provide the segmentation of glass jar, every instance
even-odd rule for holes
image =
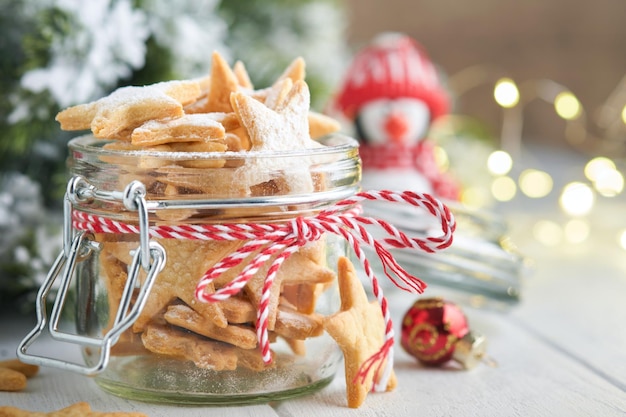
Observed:
[[[444,251],[433,253],[416,252],[407,248],[391,248],[391,253],[410,273],[423,279],[439,291],[445,292],[447,297],[458,303],[505,310],[514,306],[520,301],[523,280],[531,272],[529,259],[520,253],[508,235],[508,228],[503,219],[496,214],[485,210],[471,209],[457,202],[446,201],[446,205],[453,213],[458,224],[453,243]],[[409,235],[438,229],[439,225],[436,220],[427,214],[384,202],[363,203],[364,215],[385,220],[394,225],[401,231]],[[378,273],[383,272],[377,264],[373,264]],[[372,251],[366,249],[370,257]],[[393,290],[393,285],[386,286]]]
[[[99,386],[115,395],[147,401],[195,404],[238,404],[273,401],[309,393],[330,383],[342,356],[334,341],[322,330],[321,317],[338,311],[339,299],[336,287],[336,261],[347,252],[343,239],[327,233],[309,238],[298,237],[266,254],[268,232],[250,238],[247,230],[295,225],[294,220],[310,217],[359,191],[360,167],[356,141],[337,134],[321,139],[322,147],[297,151],[269,153],[187,153],[123,150],[123,145],[108,149],[107,142],[87,135],[70,141],[69,169],[72,176],[66,197],[65,249],[49,276],[64,275],[51,317],[53,337],[81,344],[86,365],[62,364],[65,368],[94,375]],[[76,284],[76,334],[64,335],[55,328],[71,282]],[[271,281],[266,280],[276,258],[289,251]],[[260,268],[243,283],[233,287],[252,264]],[[219,299],[207,303],[196,297],[196,292]],[[43,285],[41,295],[46,295],[52,283]],[[264,252],[264,262],[255,263]],[[204,287],[196,289],[203,276]]]

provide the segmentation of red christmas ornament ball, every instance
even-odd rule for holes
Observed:
[[[483,356],[485,349],[484,339],[475,337],[470,331],[467,319],[462,310],[455,304],[440,298],[426,298],[416,301],[406,313],[402,321],[401,342],[402,347],[410,354],[426,365],[435,366],[440,365],[452,359],[458,361],[466,368],[472,368]]]

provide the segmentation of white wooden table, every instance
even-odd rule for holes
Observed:
[[[626,415],[626,253],[604,234],[594,236],[586,243],[546,249],[528,237],[529,224],[539,214],[521,207],[509,213],[514,239],[522,251],[535,261],[535,271],[525,282],[522,303],[506,311],[463,307],[474,330],[486,335],[489,341],[488,354],[499,363],[495,368],[484,365],[468,372],[452,368],[423,368],[396,344],[396,371],[400,385],[394,392],[369,395],[364,405],[357,411],[345,407],[344,378],[340,372],[331,385],[311,396],[275,404],[239,407],[174,407],[123,400],[103,392],[89,378],[51,369],[42,369],[23,393],[0,393],[0,405],[10,405],[40,411],[52,411],[78,401],[87,401],[97,411],[140,411],[154,417],[161,416],[269,416],[405,416],[622,416]],[[14,357],[17,343],[30,329],[34,318],[0,317],[0,358]],[[414,296],[388,293],[399,333],[399,319],[414,301]],[[624,202],[615,201],[606,217],[619,218]],[[429,288],[427,296],[447,295],[443,289]]]

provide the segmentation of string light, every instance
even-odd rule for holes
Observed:
[[[438,167],[444,172],[449,171],[450,163],[448,155],[445,149],[439,146],[435,146],[433,151],[434,155],[435,161]]]
[[[535,239],[546,246],[556,246],[562,243],[563,239],[563,229],[555,222],[548,220],[541,220],[536,222],[532,229],[532,233]]]
[[[563,230],[565,239],[567,241],[574,244],[581,243],[587,240],[590,234],[590,226],[588,221],[581,219],[572,219],[567,222]]]
[[[626,250],[626,230],[622,230],[619,234],[618,238],[619,244],[622,249]]]
[[[520,190],[527,196],[531,198],[541,198],[546,196],[552,191],[553,185],[552,177],[546,172],[534,169],[527,169],[520,174],[519,183]]]
[[[594,187],[599,194],[605,197],[614,197],[618,195],[623,191],[624,185],[624,177],[619,171],[615,170],[608,170],[603,172],[596,180],[593,184]]]
[[[497,103],[501,106],[505,108],[511,108],[516,106],[519,102],[520,98],[520,94],[516,84],[512,79],[508,78],[502,78],[497,81],[494,90],[494,98]]]
[[[592,182],[594,187],[599,194],[606,197],[613,197],[621,193],[624,187],[624,177],[617,169],[615,164],[611,159],[604,157],[596,157],[591,160],[585,165],[584,172],[585,176]]]
[[[604,172],[608,170],[615,170],[616,166],[614,162],[608,158],[604,157],[596,157],[587,162],[584,168],[584,174],[590,181],[595,182],[602,174]]]
[[[595,201],[595,196],[592,189],[587,184],[580,182],[571,182],[564,187],[559,200],[559,203],[564,212],[572,216],[582,216],[588,214],[593,208]]]
[[[450,86],[459,98],[477,86],[487,84],[493,86],[493,96],[502,113],[502,120],[499,149],[491,153],[486,162],[487,172],[494,177],[489,188],[467,186],[462,192],[461,201],[474,207],[495,201],[506,202],[515,199],[518,189],[525,198],[540,199],[553,194],[555,182],[550,173],[532,168],[523,170],[515,181],[511,174],[521,153],[525,108],[536,100],[543,101],[554,106],[555,115],[565,121],[564,137],[569,144],[586,153],[594,152],[621,156],[625,149],[626,137],[626,75],[620,82],[601,107],[591,112],[587,111],[574,93],[565,86],[548,79],[533,79],[518,83],[504,76],[506,72],[491,66],[477,65],[463,70],[449,77]],[[578,244],[588,240],[593,228],[601,227],[604,222],[595,222],[591,215],[601,215],[595,205],[605,198],[612,198],[623,194],[626,180],[612,159],[605,157],[589,158],[581,173],[582,181],[575,178],[564,186],[557,195],[560,210],[571,219],[562,222],[541,219],[532,229],[532,235],[539,242],[548,246],[558,245],[563,243]],[[619,245],[626,251],[626,226],[619,235]]]
[[[487,160],[487,167],[490,173],[494,175],[505,175],[511,171],[513,163],[512,157],[506,152],[501,150],[497,150],[490,154]]]
[[[566,120],[574,120],[581,116],[582,109],[581,104],[574,94],[568,91],[565,91],[558,94],[554,100],[554,104],[555,110],[559,116]]]
[[[511,201],[515,196],[517,191],[517,187],[515,181],[511,178],[507,176],[501,176],[493,180],[491,187],[491,192],[495,199],[501,202]]]
[[[523,108],[538,98],[554,106],[556,114],[567,122],[564,131],[564,135],[569,144],[585,152],[602,149],[609,149],[616,152],[625,152],[623,144],[626,140],[626,74],[618,83],[616,87],[608,96],[605,102],[594,113],[586,112],[581,102],[571,90],[553,80],[542,78],[516,82],[506,76],[507,70],[491,65],[478,65],[465,68],[447,78],[449,86],[459,99],[470,91],[484,84],[493,85],[493,96],[497,105],[504,109],[502,123],[501,147],[516,157],[520,146],[523,123]],[[589,130],[586,114],[594,114],[593,121],[597,129]],[[593,133],[600,132],[600,136]]]
[[[479,209],[487,205],[491,199],[487,191],[484,187],[468,186],[463,189],[461,193],[460,200],[463,205],[471,209]]]

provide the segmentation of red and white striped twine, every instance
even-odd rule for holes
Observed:
[[[268,332],[268,323],[270,291],[279,268],[288,257],[308,242],[318,240],[324,233],[329,232],[344,238],[352,248],[372,285],[372,292],[380,304],[385,324],[385,341],[381,349],[364,363],[356,377],[364,380],[373,368],[377,376],[386,360],[386,370],[375,389],[385,390],[393,359],[394,332],[388,304],[377,279],[361,247],[364,244],[373,248],[381,261],[385,274],[397,287],[412,293],[422,293],[426,286],[420,279],[410,274],[399,265],[386,247],[418,249],[430,253],[446,248],[451,245],[456,224],[453,215],[445,205],[430,195],[407,191],[401,193],[389,191],[366,191],[341,201],[311,217],[298,217],[290,221],[273,224],[253,223],[245,224],[193,225],[150,225],[149,233],[150,237],[201,240],[240,240],[246,242],[240,248],[217,263],[201,277],[195,291],[196,298],[203,302],[218,302],[237,294],[258,271],[265,264],[273,258],[265,279],[257,315],[256,330],[264,361],[269,364],[272,360]],[[443,233],[439,236],[420,238],[410,237],[385,221],[360,215],[357,204],[367,200],[403,203],[422,208],[439,221]],[[140,227],[89,214],[73,209],[73,227],[78,230],[90,231],[96,233],[123,233],[138,234]],[[255,254],[239,275],[226,285],[211,293],[205,292],[206,287],[224,272],[238,265],[253,254]],[[373,238],[365,226],[381,228],[388,236],[381,241]]]

